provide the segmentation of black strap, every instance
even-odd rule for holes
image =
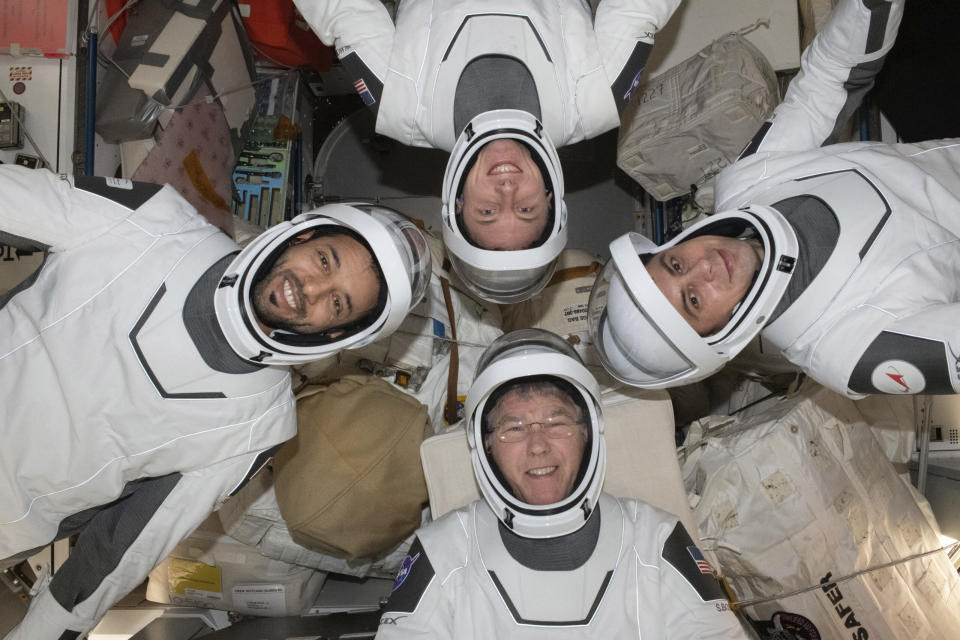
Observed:
[[[459,359],[456,325],[456,320],[450,290],[450,283],[446,278],[440,277],[441,284],[451,330],[450,357],[447,382],[447,397],[444,409],[444,420],[449,425],[456,423],[459,419],[457,394]]]
[[[140,207],[162,189],[162,185],[143,182],[135,182],[127,180],[94,176],[76,176],[74,180],[74,187],[101,196],[133,210]]]
[[[618,76],[610,87],[619,113],[622,112],[639,84],[652,48],[651,44],[638,41],[631,54]]]

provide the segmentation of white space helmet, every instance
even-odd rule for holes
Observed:
[[[411,309],[424,295],[431,273],[431,258],[425,239],[417,227],[401,214],[381,206],[359,203],[328,204],[268,229],[243,248],[226,270],[215,294],[215,308],[218,321],[229,343],[236,353],[245,359],[266,364],[294,364],[321,359],[346,348],[358,348],[394,331]],[[276,330],[268,335],[259,327],[251,302],[253,287],[266,274],[296,236],[325,227],[337,227],[366,243],[379,267],[386,289],[386,297],[378,314],[375,310],[333,339],[324,333],[302,334]]]
[[[477,116],[467,125],[454,146],[444,175],[442,195],[443,239],[455,271],[469,288],[480,297],[498,303],[514,303],[530,298],[544,288],[552,275],[559,255],[565,246],[567,238],[567,213],[563,198],[564,194],[563,175],[555,147],[540,122],[526,111],[505,109],[485,112]],[[531,156],[541,171],[546,186],[552,192],[553,216],[548,222],[547,237],[539,246],[515,251],[500,251],[484,249],[468,241],[457,219],[456,202],[467,174],[473,166],[479,152],[487,143],[504,138],[523,142],[531,151]]]
[[[568,534],[581,528],[597,504],[605,475],[606,463],[602,416],[597,382],[584,366],[571,346],[555,334],[539,329],[523,329],[503,335],[490,345],[479,360],[476,379],[467,394],[466,409],[467,431],[475,476],[484,498],[501,521],[520,536],[531,538],[550,538]],[[510,388],[500,388],[511,383],[536,380],[551,382],[567,390],[581,410],[589,435],[580,469],[571,494],[563,501],[546,505],[533,505],[522,501],[513,495],[496,465],[485,450],[484,414],[493,408],[499,396]]]
[[[798,249],[796,234],[782,215],[773,208],[755,205],[746,209],[713,215],[689,228],[662,247],[636,233],[624,234],[609,245],[611,257],[594,285],[589,302],[588,318],[591,335],[601,361],[610,374],[626,384],[644,388],[665,388],[696,382],[715,372],[738,353],[763,329],[786,289],[795,265]],[[704,235],[755,238],[763,244],[764,256],[753,283],[727,323],[713,335],[702,337],[694,330],[660,290],[648,273],[641,258],[641,254],[656,254],[692,238]]]

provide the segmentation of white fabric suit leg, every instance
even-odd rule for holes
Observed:
[[[244,479],[259,454],[251,454],[222,462],[199,471],[170,476],[170,486],[163,489],[162,500],[142,526],[140,530],[105,575],[83,575],[84,585],[65,587],[57,584],[59,572],[51,582],[32,602],[24,620],[6,636],[6,640],[69,640],[94,627],[111,606],[143,581],[149,572],[166,557],[176,544],[191,533]],[[108,553],[116,543],[112,536],[88,541],[90,546],[98,547]],[[90,558],[72,555],[60,570],[70,571],[71,563],[86,562]],[[71,609],[67,610],[55,595],[75,601]],[[116,529],[109,527],[94,527],[100,533],[112,534]],[[111,518],[106,509],[95,516]],[[136,499],[136,492],[128,498]]]

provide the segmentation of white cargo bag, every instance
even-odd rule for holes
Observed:
[[[656,199],[662,201],[690,193],[692,184],[698,188],[697,203],[708,210],[713,209],[712,178],[722,169],[732,163],[779,102],[775,72],[762,53],[740,35],[733,33],[716,40],[694,56],[640,86],[622,115],[616,164]]]
[[[685,446],[689,456],[683,466],[686,487],[699,501],[693,510],[705,548],[714,550],[722,572],[762,639],[786,640],[852,639],[857,640],[943,640],[957,637],[960,626],[960,579],[942,547],[937,525],[926,517],[911,487],[900,479],[854,402],[814,384],[807,384],[796,394],[749,418],[705,418],[700,425],[708,427],[706,437],[696,444],[691,436]]]
[[[295,616],[308,611],[324,583],[326,573],[268,558],[260,554],[256,548],[241,543],[223,533],[214,514],[192,534],[177,544],[169,556],[149,574],[146,597],[153,602],[224,610],[259,616]]]

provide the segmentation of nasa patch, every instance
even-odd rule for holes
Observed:
[[[423,549],[421,542],[418,537],[414,542],[402,563],[394,583],[393,590],[389,598],[385,611],[396,613],[414,613],[421,599],[434,578],[435,573],[428,555]]]
[[[903,360],[892,359],[881,362],[873,370],[871,376],[871,383],[879,392],[891,394],[914,394],[922,392],[926,385],[926,381],[920,370],[912,364]]]
[[[799,614],[782,611],[776,611],[769,621],[751,621],[754,628],[762,638],[774,638],[788,640],[822,640],[823,637],[813,622]]]
[[[415,562],[419,559],[421,553],[419,552],[413,556],[407,555],[402,563],[394,583],[392,591],[395,591],[402,585],[409,575]]]

